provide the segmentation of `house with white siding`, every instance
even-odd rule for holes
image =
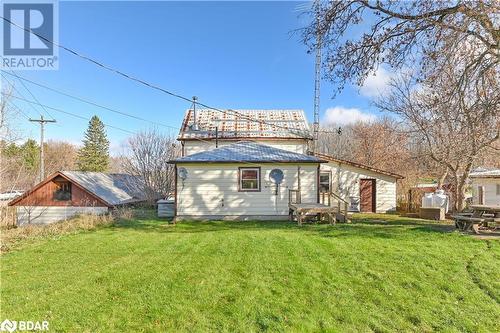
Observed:
[[[477,169],[471,172],[469,176],[471,180],[472,192],[473,196],[472,198],[473,204],[486,205],[500,205],[500,169],[482,169]]]
[[[396,181],[402,177],[396,174],[326,155],[311,153],[312,135],[303,110],[233,110],[221,111],[204,109],[186,111],[178,138],[182,147],[182,156],[169,162],[175,164],[176,172],[175,197],[175,219],[288,219],[291,190],[300,190],[300,202],[305,203],[320,203],[324,198],[323,193],[336,193],[348,203],[350,211],[373,212],[388,212],[396,209]]]

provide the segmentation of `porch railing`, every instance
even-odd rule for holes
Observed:
[[[320,203],[333,207],[336,203],[337,208],[337,212],[338,212],[344,216],[347,221],[347,216],[349,203],[337,193],[330,191],[326,191],[324,192],[320,192]]]

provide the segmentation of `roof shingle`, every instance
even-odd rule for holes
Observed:
[[[194,130],[192,127],[194,123],[194,110],[187,110],[179,134],[178,140],[201,139],[206,139],[215,138],[215,130],[217,120],[218,122],[218,137],[222,139],[274,138],[290,138],[311,139],[309,126],[303,110],[228,110],[223,112],[210,109],[196,109],[196,122],[198,126],[198,130]]]

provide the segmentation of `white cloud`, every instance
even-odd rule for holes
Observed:
[[[379,67],[375,74],[370,74],[366,79],[363,84],[360,88],[360,93],[365,96],[370,97],[377,97],[389,91],[389,83],[392,77],[392,73],[391,73],[382,67]]]
[[[375,121],[377,117],[376,115],[364,112],[356,108],[346,108],[339,106],[335,107],[326,109],[325,115],[323,119],[323,123],[327,124],[345,125],[352,124],[358,122],[368,122]]]

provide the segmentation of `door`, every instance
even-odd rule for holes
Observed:
[[[478,204],[480,205],[484,205],[484,186],[478,186]]]
[[[376,188],[375,183],[376,185],[375,179],[360,179],[360,212],[376,212]]]

